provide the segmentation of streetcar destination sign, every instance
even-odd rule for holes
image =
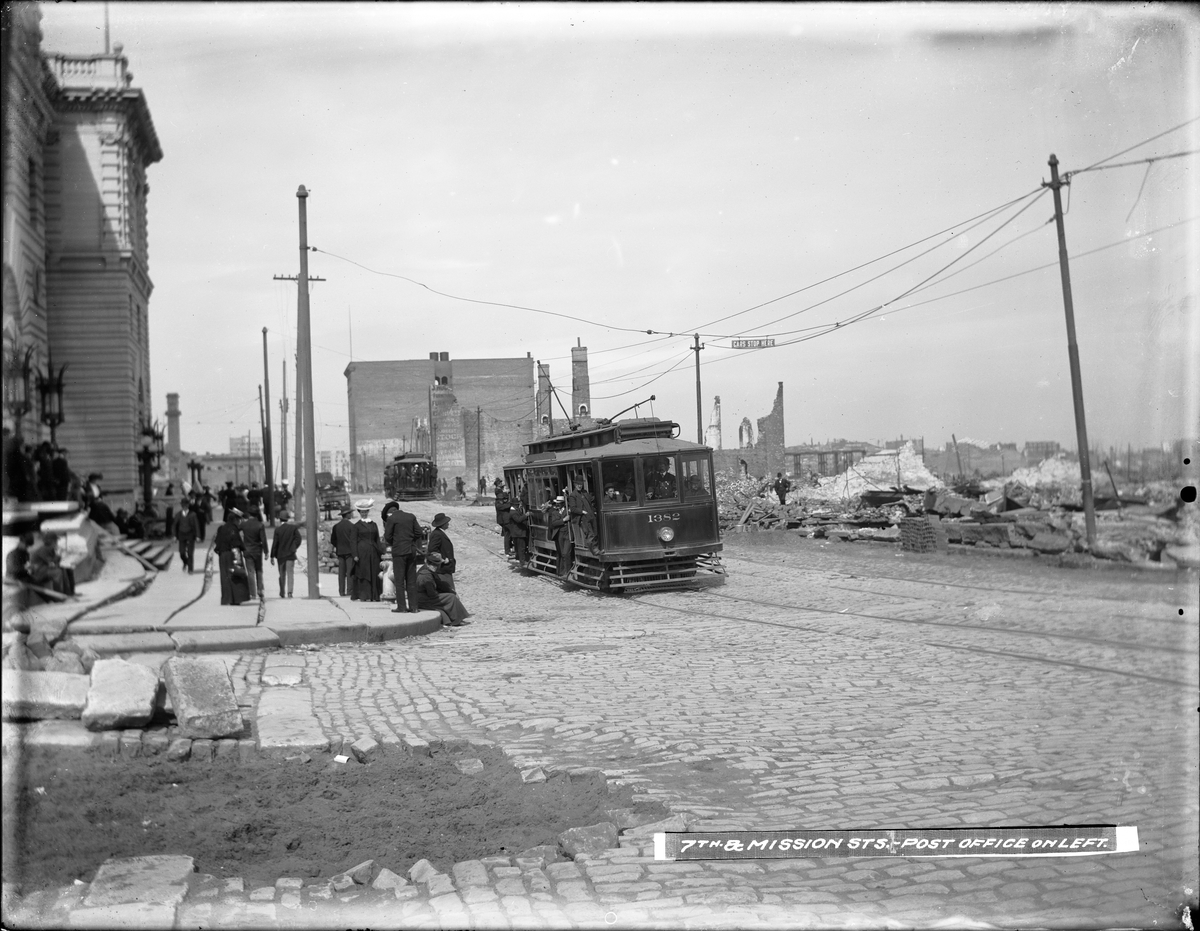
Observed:
[[[776,346],[774,338],[762,338],[758,339],[732,339],[731,348],[736,349],[747,349],[768,348]]]

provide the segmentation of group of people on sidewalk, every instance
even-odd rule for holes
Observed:
[[[392,503],[385,508],[383,533],[370,516],[375,501],[367,497],[346,508],[330,532],[330,546],[337,560],[339,595],[348,596],[353,601],[381,601],[386,577],[394,582],[397,614],[437,609],[447,626],[464,626],[470,614],[456,595],[453,579],[456,566],[453,545],[446,531],[451,519],[443,513],[435,515],[432,532],[427,533],[413,514]]]
[[[266,534],[260,511],[252,506],[245,512],[235,507],[226,507],[224,521],[217,531],[213,546],[218,558],[222,605],[238,605],[251,601],[265,599],[263,572],[263,556],[268,553]],[[282,510],[270,544],[269,557],[271,564],[279,567],[279,598],[291,598],[293,594],[295,564],[302,538],[301,527],[292,521],[289,511]],[[193,571],[191,550],[183,566],[189,572]],[[181,559],[183,555],[184,542],[181,538]]]

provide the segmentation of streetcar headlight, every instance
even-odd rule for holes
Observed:
[[[665,526],[660,528],[657,535],[661,542],[667,543],[671,542],[674,538],[674,531],[670,526]]]

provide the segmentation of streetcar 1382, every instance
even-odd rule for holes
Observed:
[[[678,424],[656,418],[636,418],[598,425],[593,428],[543,438],[526,445],[523,460],[504,466],[505,480],[510,494],[520,499],[528,511],[528,569],[541,574],[556,575],[590,589],[613,592],[694,587],[724,582],[711,448],[678,438]],[[553,535],[555,498],[563,496],[568,519],[560,535]]]

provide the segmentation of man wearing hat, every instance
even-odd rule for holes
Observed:
[[[240,527],[243,542],[250,599],[265,599],[265,590],[263,580],[263,556],[267,548],[267,539],[264,525],[261,519],[261,514],[257,507],[249,507]]]
[[[348,580],[352,574],[356,548],[356,532],[355,523],[352,518],[356,515],[356,510],[348,504],[341,509],[341,519],[331,529],[330,544],[338,566],[338,578],[339,596],[347,595]],[[353,590],[350,597],[355,598],[357,593]]]
[[[445,530],[451,520],[445,513],[438,513],[432,521],[433,529],[428,538],[427,551],[427,559],[429,554],[436,553],[442,557],[442,563],[435,569],[440,586],[439,590],[452,593],[456,592],[453,580],[453,576],[456,566],[453,544]]]
[[[427,553],[424,562],[416,574],[417,582],[417,605],[422,610],[437,610],[442,616],[442,625],[453,626],[464,626],[470,622],[466,620],[470,614],[455,593],[446,591],[440,586],[438,573],[443,562],[441,555],[437,553]]]
[[[280,598],[293,597],[294,568],[298,551],[302,541],[301,528],[296,524],[290,522],[290,513],[282,509],[279,514],[280,524],[275,528],[270,551],[270,559],[273,566],[278,558],[280,586]]]
[[[369,513],[374,503],[373,499],[367,498],[358,501],[355,506],[360,519],[353,525],[355,536],[355,558],[353,576],[350,580],[353,601],[379,601],[381,597],[380,558],[386,551],[381,541],[378,525],[370,518]]]
[[[547,505],[548,531],[550,538],[555,543],[557,554],[557,563],[556,572],[559,577],[564,577],[568,574],[573,557],[573,545],[571,540],[566,500],[564,496],[560,495]]]
[[[421,558],[419,544],[424,535],[414,515],[397,506],[388,518],[383,535],[384,542],[391,548],[396,594],[396,612],[417,612],[417,565]]]

